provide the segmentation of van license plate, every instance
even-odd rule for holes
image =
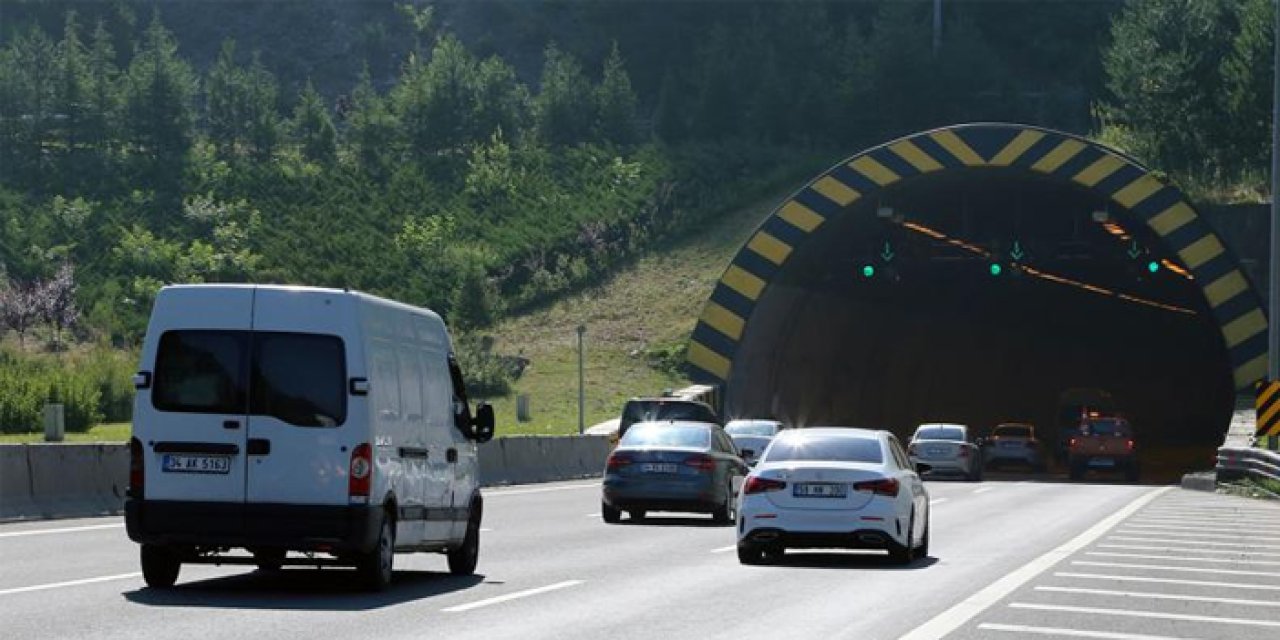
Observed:
[[[229,473],[230,467],[230,457],[218,455],[196,455],[166,454],[163,458],[162,468],[164,472],[223,474]]]
[[[847,486],[842,484],[818,483],[800,483],[795,485],[794,490],[794,496],[799,497],[828,498],[844,498],[847,494]]]

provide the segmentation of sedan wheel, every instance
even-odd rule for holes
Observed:
[[[890,542],[889,555],[890,559],[894,564],[905,565],[910,564],[914,558],[915,554],[914,541],[911,539],[914,528],[914,512],[909,520],[907,531],[907,540],[906,544],[898,544],[894,542]]]
[[[738,558],[741,564],[750,565],[756,565],[763,564],[764,560],[764,552],[762,548],[756,545],[745,543],[739,543],[737,546],[737,552]]]
[[[610,524],[615,524],[621,522],[621,510],[610,506],[606,503],[602,502],[601,508],[603,522]]]

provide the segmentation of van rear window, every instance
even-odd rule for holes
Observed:
[[[345,423],[347,402],[345,357],[342,339],[334,336],[273,332],[184,330],[166,332],[161,337],[157,359],[152,403],[159,411],[270,416],[292,425],[310,427],[333,427]]]

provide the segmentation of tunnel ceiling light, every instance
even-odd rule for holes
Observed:
[[[891,207],[886,205],[882,205],[877,208],[876,214],[878,218],[885,219],[892,219],[894,216],[894,209]]]
[[[1161,263],[1165,268],[1174,273],[1189,280],[1193,280],[1194,276],[1187,270],[1180,265],[1168,259],[1161,259]]]
[[[1110,218],[1109,213],[1105,210],[1096,210],[1091,213],[1092,218],[1095,222],[1102,223],[1108,222]]]

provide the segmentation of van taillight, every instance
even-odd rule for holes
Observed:
[[[368,443],[364,443],[355,447],[351,455],[349,479],[349,499],[354,502],[367,502],[370,494],[373,472],[372,449]]]
[[[142,443],[135,437],[130,439],[129,448],[130,456],[128,496],[135,499],[142,499],[144,495],[145,480],[144,451]]]

